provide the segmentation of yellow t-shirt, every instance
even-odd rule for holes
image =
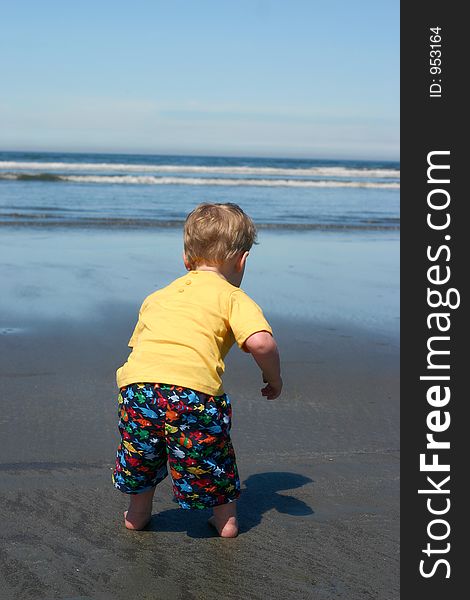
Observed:
[[[121,387],[134,383],[145,382],[166,383],[189,388],[212,395],[224,394],[221,376],[224,371],[224,358],[235,341],[243,350],[243,344],[250,335],[259,331],[266,331],[272,334],[272,330],[258,305],[244,292],[231,284],[215,272],[202,270],[190,272],[150,295],[143,302],[136,327],[128,344],[132,351],[127,361],[117,372],[117,385]]]

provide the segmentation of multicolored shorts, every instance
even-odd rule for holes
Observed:
[[[124,493],[135,494],[149,490],[160,482],[168,475],[167,460],[169,465],[176,499],[181,507],[187,509],[202,509],[234,501],[240,494],[240,484],[234,452],[229,433],[231,425],[231,404],[227,395],[212,396],[186,388],[154,383],[138,383],[121,388],[119,395],[119,428],[121,435],[121,442],[118,448],[113,479],[115,487]]]

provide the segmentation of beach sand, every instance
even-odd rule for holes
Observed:
[[[206,522],[209,511],[183,511],[173,502],[169,478],[158,487],[150,526],[144,532],[128,532],[121,522],[128,499],[112,487],[111,476],[118,437],[115,370],[127,356],[126,344],[145,293],[180,274],[179,233],[166,232],[157,236],[161,259],[151,262],[150,233],[2,230],[0,275],[6,286],[1,300],[0,355],[3,406],[0,421],[2,444],[0,500],[3,539],[0,552],[1,599],[110,599],[188,600],[289,598],[322,600],[395,599],[399,596],[399,441],[397,300],[396,239],[358,235],[346,239],[336,234],[264,237],[252,253],[253,265],[244,287],[266,310],[281,349],[285,386],[281,399],[269,402],[260,395],[261,379],[254,361],[234,348],[228,358],[225,388],[233,402],[233,439],[243,487],[239,505],[240,536],[230,540],[218,539]],[[356,274],[344,267],[352,255],[357,262]],[[289,249],[274,262],[268,251]],[[311,242],[320,253],[308,254]]]

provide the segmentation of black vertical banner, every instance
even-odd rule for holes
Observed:
[[[466,312],[470,258],[470,218],[465,206],[470,204],[463,182],[469,171],[464,140],[469,134],[466,93],[468,25],[458,2],[401,3],[401,305],[402,323],[401,348],[402,364],[401,421],[402,471],[401,494],[401,597],[406,600],[417,598],[452,600],[468,595],[464,579],[470,568],[465,564],[468,499],[465,491],[469,470],[464,466],[469,457],[467,404],[470,400],[465,384],[465,376],[470,373],[470,345],[467,341],[469,330]]]

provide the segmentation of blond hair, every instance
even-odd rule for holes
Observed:
[[[218,204],[204,203],[196,207],[186,218],[184,229],[184,249],[187,262],[190,268],[194,268],[201,264],[216,266],[222,264],[242,252],[249,251],[256,242],[256,228],[250,217],[237,205],[233,203]]]

